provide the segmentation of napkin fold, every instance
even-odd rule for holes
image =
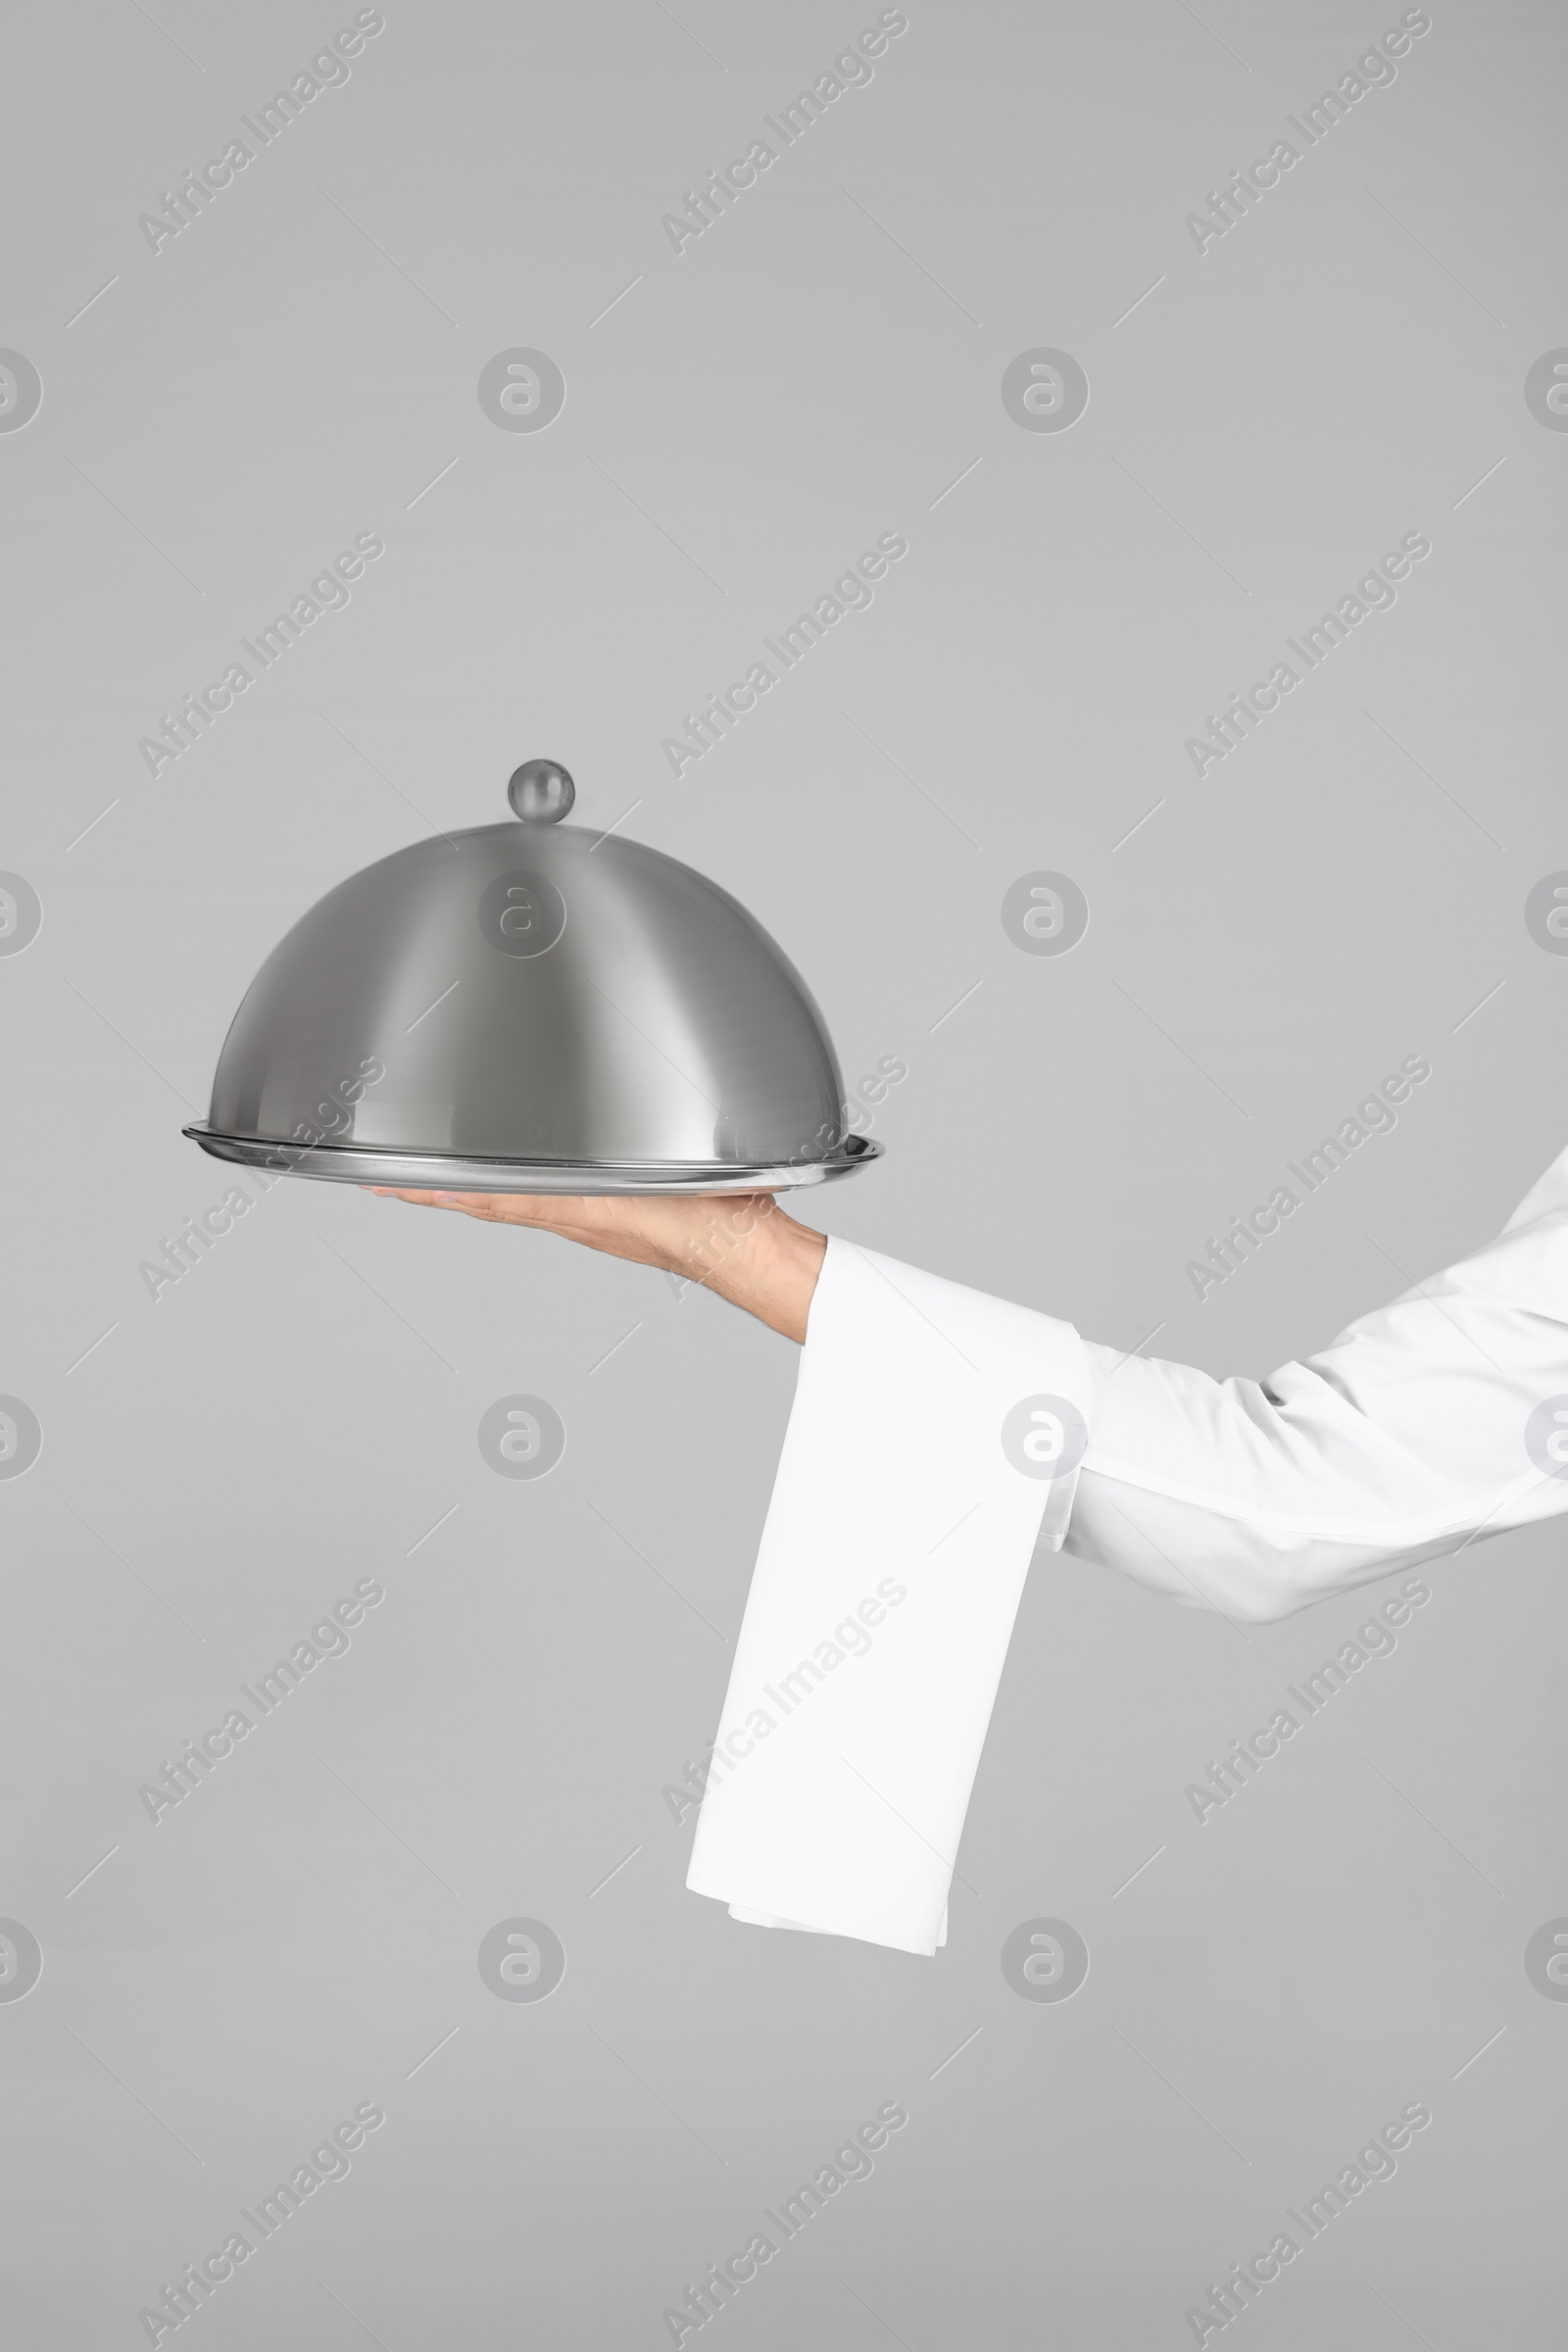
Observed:
[[[747,1923],[847,1936],[928,1956],[945,1940],[947,1899],[965,1813],[1030,1558],[1039,1542],[1060,1548],[1086,1440],[1091,1372],[1073,1326],[831,1238],[811,1304],[797,1388],[706,1787],[687,1883]]]

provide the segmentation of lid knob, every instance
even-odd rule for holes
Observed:
[[[560,763],[546,758],[535,758],[516,767],[509,782],[508,797],[514,814],[523,822],[554,823],[564,818],[573,807],[575,788],[569,772]]]

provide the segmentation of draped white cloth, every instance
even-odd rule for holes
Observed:
[[[1083,1351],[1071,1326],[831,1239],[810,1307],[796,1395],[734,1662],[688,1875],[689,1887],[726,1901],[737,1918],[846,1935],[927,1955],[944,1939],[947,1894],[967,1803],[1031,1554],[1042,1530],[1059,1547],[1070,1508],[1073,1468],[1050,1476],[1052,1444],[1089,1396]],[[1043,1421],[1028,1471],[1004,1449],[1003,1424],[1022,1401],[1059,1399],[1056,1427]]]
[[[1326,1348],[1256,1383],[1083,1345],[1069,1325],[833,1239],[813,1297],[797,1390],[698,1827],[688,1884],[752,1923],[842,1934],[928,1955],[945,1939],[946,1891],[1026,1571],[1037,1541],[1121,1571],[1186,1604],[1260,1621],[1568,1508],[1568,1152],[1529,1193],[1496,1241],[1351,1325]]]

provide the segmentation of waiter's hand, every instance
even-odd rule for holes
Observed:
[[[826,1248],[826,1237],[787,1216],[770,1194],[611,1197],[449,1193],[369,1187],[379,1197],[449,1209],[481,1220],[533,1228],[706,1285],[795,1342],[804,1344],[809,1305]]]

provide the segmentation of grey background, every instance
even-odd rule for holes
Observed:
[[[40,894],[40,936],[4,962],[8,1224],[0,1382],[40,1415],[41,1458],[4,1485],[6,1912],[42,1943],[42,1980],[1,2017],[12,2338],[93,2350],[147,2340],[135,2316],[366,2099],[387,2123],[200,2314],[205,2341],[226,2347],[668,2342],[660,2315],[889,2099],[910,2123],[723,2316],[745,2346],[1183,2344],[1185,2312],[1409,2100],[1434,2124],[1250,2312],[1253,2347],[1558,2341],[1565,2012],[1526,1981],[1525,1941],[1568,1904],[1561,1855],[1561,1533],[1542,1526],[1435,1570],[1433,1604],[1250,1788],[1200,1829],[1182,1791],[1364,1619],[1378,1590],[1245,1635],[1065,1559],[1032,1574],[936,1960],[739,1927],[682,1886],[689,1839],[660,1793],[710,1739],[793,1383],[787,1344],[655,1273],[314,1184],[283,1183],[155,1305],[136,1269],[225,1179],[181,1139],[248,977],[297,912],[347,872],[436,827],[493,821],[516,760],[547,752],[574,770],[584,822],[616,821],[737,892],[811,978],[853,1081],[888,1054],[910,1069],[875,1114],[886,1162],[811,1206],[828,1229],[1074,1319],[1091,1339],[1258,1375],[1492,1232],[1563,1143],[1562,960],[1526,934],[1527,890],[1564,864],[1559,699],[1564,440],[1526,410],[1525,371],[1568,336],[1561,278],[1563,24],[1544,6],[1436,5],[1432,32],[1239,227],[1200,256],[1183,222],[1400,13],[1153,0],[1102,12],[921,0],[875,71],[678,258],[660,219],[819,72],[875,11],[411,6],[182,236],[152,256],[136,223],[353,13],[100,4],[13,25],[3,163],[14,234],[1,337],[39,368],[43,408],[0,448],[10,684],[1,860]],[[1241,1274],[1199,1304],[1182,1265],[1408,1054],[1433,1079]],[[1242,750],[1198,780],[1182,744],[1408,531],[1434,554]],[[909,556],[718,748],[675,781],[660,743],[886,530]],[[335,1658],[155,1829],[136,1790],[367,1575],[388,1595]],[[364,529],[385,558],[156,783],[136,743]],[[498,1479],[477,1451],[480,1413],[516,1391],[553,1401],[569,1436],[548,1479]],[[1022,432],[999,397],[1006,363],[1040,344],[1076,356],[1093,395],[1070,432]],[[1007,886],[1037,868],[1071,874],[1093,914],[1070,956],[1020,955],[999,920]],[[475,397],[485,362],[516,345],[549,353],[568,389],[548,432],[498,431]],[[1018,1999],[998,1964],[1005,1936],[1041,1915],[1073,1924],[1093,1965],[1065,2004]],[[543,2004],[498,2000],[477,1975],[480,1937],[521,1916],[561,1936],[567,1973]]]

